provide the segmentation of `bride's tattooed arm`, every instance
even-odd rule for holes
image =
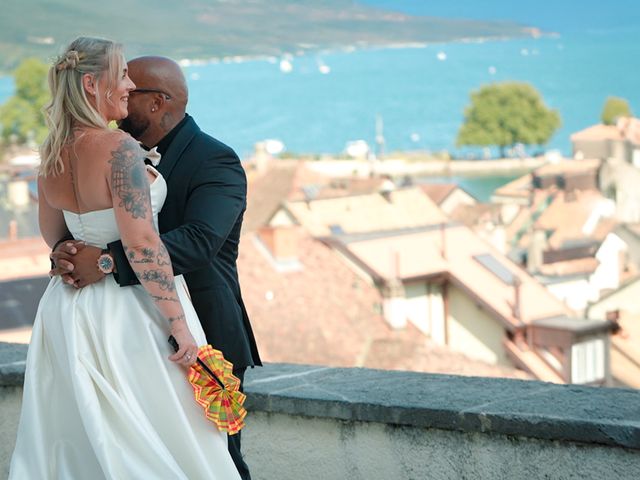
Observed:
[[[177,354],[179,359],[186,355],[183,344],[188,344],[186,348],[193,348],[195,344],[187,329],[185,315],[177,294],[170,258],[167,250],[161,240],[153,222],[150,188],[144,163],[144,153],[139,145],[127,135],[111,153],[109,182],[116,218],[120,232],[124,249],[130,264],[141,284],[149,294],[159,309],[171,325],[171,330],[181,347]],[[195,351],[190,351],[190,358],[194,358]]]
[[[143,161],[140,157],[141,147],[132,139],[123,139],[118,149],[112,151],[111,165],[111,185],[112,191],[117,193],[117,197],[120,201],[119,206],[123,208],[135,218],[146,219],[150,211],[150,201],[149,186]]]

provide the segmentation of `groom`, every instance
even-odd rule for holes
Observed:
[[[184,274],[193,303],[209,343],[221,351],[234,366],[234,374],[242,380],[247,367],[261,364],[252,330],[241,296],[236,265],[243,214],[246,207],[246,176],[237,156],[232,149],[201,131],[186,111],[188,92],[185,79],[179,66],[172,60],[162,57],[141,57],[128,62],[129,75],[136,87],[129,95],[128,116],[119,126],[148,148],[155,147],[161,155],[157,168],[167,181],[168,195],[159,216],[161,238],[170,254],[175,275]],[[99,281],[105,275],[95,266],[102,253],[112,256],[115,265],[114,278],[122,288],[139,283],[125,255],[120,241],[109,244],[107,253],[93,247],[63,241],[51,255],[56,267],[51,273],[64,275],[66,281],[80,287]],[[229,450],[242,478],[250,480],[250,474],[240,452],[240,433],[229,437]]]

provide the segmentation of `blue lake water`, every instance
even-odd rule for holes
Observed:
[[[612,0],[605,7],[595,1],[542,0],[526,7],[517,2],[502,0],[479,2],[464,0],[449,2],[422,0],[367,0],[372,5],[403,10],[409,13],[457,17],[510,19],[560,33],[558,37],[434,45],[423,48],[380,49],[318,53],[293,58],[291,73],[282,73],[278,59],[214,63],[186,68],[190,91],[189,111],[206,131],[232,146],[243,156],[250,153],[255,142],[267,138],[279,139],[293,152],[342,152],[347,141],[362,139],[374,145],[376,114],[383,119],[386,150],[455,150],[455,139],[471,91],[486,83],[513,80],[529,82],[541,92],[546,103],[560,112],[563,124],[548,146],[570,154],[569,134],[599,121],[602,106],[608,94],[627,98],[636,114],[640,111],[640,65],[640,1]],[[11,78],[0,78],[0,103],[12,93]],[[321,67],[331,70],[323,75]]]

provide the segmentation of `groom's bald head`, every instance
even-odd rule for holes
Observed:
[[[129,102],[129,116],[120,123],[120,128],[130,133],[148,147],[155,145],[184,118],[188,99],[188,89],[184,75],[179,65],[169,58],[156,56],[146,56],[133,59],[128,62],[128,70],[130,78],[136,84],[136,89],[130,93]]]
[[[133,59],[128,62],[129,75],[138,88],[136,89],[152,88],[164,91],[175,99],[176,103],[181,104],[186,108],[186,104],[188,99],[188,91],[186,81],[181,68],[175,61],[166,57],[154,56],[145,56]]]

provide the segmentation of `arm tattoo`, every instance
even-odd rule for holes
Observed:
[[[169,319],[168,319],[170,324],[177,320],[182,320],[186,319],[186,316],[184,314],[180,314],[180,315],[173,317],[169,317]]]
[[[130,264],[147,264],[153,262],[154,250],[150,248],[144,248],[141,250],[142,258],[137,258],[136,252],[132,250],[127,252],[127,256]]]
[[[111,178],[112,188],[114,192],[120,200],[119,206],[122,207],[131,214],[134,219],[139,218],[146,218],[148,207],[150,203],[149,185],[146,176],[146,171],[139,150],[140,149],[131,139],[123,139],[117,149],[111,152],[112,158],[108,161],[111,165]]]
[[[170,297],[155,295],[151,295],[152,298],[156,301],[167,301],[172,302],[179,303],[180,300],[176,297]]]
[[[159,251],[156,258],[156,262],[158,266],[166,266],[171,265],[169,254],[164,244],[162,242],[160,245]]]
[[[165,272],[161,270],[145,270],[141,272],[141,276],[139,278],[147,282],[151,282],[158,283],[162,290],[171,291],[175,291],[175,287],[173,277],[169,275]]]
[[[155,258],[155,264],[161,267],[171,265],[169,254],[165,246],[161,242],[157,254],[153,248],[142,248],[140,252],[143,257],[139,258],[134,250],[130,250],[125,246],[123,246],[130,264],[146,264],[153,263]]]

